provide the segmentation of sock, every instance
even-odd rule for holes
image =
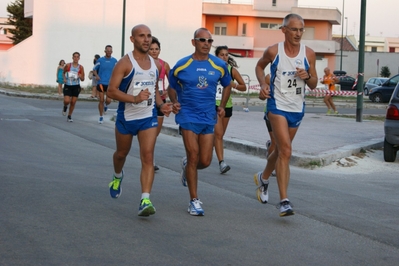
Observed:
[[[122,173],[123,172],[119,173],[114,173],[114,176],[117,178],[121,178],[123,176]]]
[[[145,198],[150,198],[150,193],[142,193],[141,200]]]
[[[221,160],[220,162],[219,160],[219,166],[223,161],[225,160]]]
[[[289,201],[289,199],[287,198],[283,199],[279,202]]]

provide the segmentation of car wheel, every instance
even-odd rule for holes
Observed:
[[[397,151],[393,145],[389,143],[388,143],[386,139],[384,139],[384,160],[387,162],[394,162],[396,159],[396,155]]]
[[[373,102],[380,103],[382,102],[382,95],[379,93],[377,93],[373,95],[372,100]]]
[[[368,88],[366,88],[368,87],[364,88],[364,95],[368,95]]]

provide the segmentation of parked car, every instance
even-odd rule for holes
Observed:
[[[384,82],[388,80],[388,78],[378,77],[371,77],[373,78],[369,78],[367,82],[365,83],[364,90],[364,95],[368,95],[371,88],[378,87],[376,86],[381,86]]]
[[[376,102],[378,103],[383,102],[387,102],[389,101],[394,90],[399,81],[399,74],[397,74],[386,81],[380,86],[375,87],[369,90],[369,98],[372,102]]]
[[[356,85],[354,89],[353,86],[355,82],[355,78],[354,78],[350,76],[337,76],[335,77],[339,80],[336,83],[340,85],[341,91],[344,90],[357,90]]]
[[[384,125],[385,138],[384,139],[384,160],[387,162],[394,162],[396,159],[396,155],[399,148],[399,82],[396,86],[394,91],[389,102],[386,114]]]

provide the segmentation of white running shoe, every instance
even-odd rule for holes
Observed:
[[[219,165],[221,175],[222,174],[223,174],[230,170],[231,169],[229,165],[228,165],[223,161],[221,161]]]
[[[198,199],[194,199],[190,201],[188,209],[189,214],[195,216],[203,216],[204,214],[204,212],[201,206],[202,202]]]
[[[258,187],[256,191],[258,201],[264,204],[266,204],[268,201],[268,189],[269,181],[262,180],[262,176],[263,172],[258,172],[258,173],[254,175],[254,181],[255,183]]]

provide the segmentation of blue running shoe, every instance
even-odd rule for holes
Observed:
[[[183,186],[187,187],[186,173],[187,157],[183,157],[181,161],[182,172],[181,173],[181,181]]]
[[[113,181],[109,183],[110,193],[111,197],[114,198],[118,198],[122,194],[122,190],[121,185],[124,175],[123,170],[122,173],[122,177],[120,178],[113,177]]]
[[[98,122],[99,124],[103,124],[104,118],[103,120],[103,116],[100,116]]]
[[[155,214],[156,210],[152,203],[151,202],[149,198],[143,198],[141,201],[139,208],[138,216],[149,216]]]
[[[285,201],[281,201],[276,207],[277,208],[279,208],[280,212],[280,217],[291,216],[289,215],[294,215],[295,213],[292,208],[292,204],[287,200],[283,200]]]
[[[198,199],[194,199],[190,201],[188,209],[188,213],[191,215],[196,216],[204,216],[204,211],[201,206],[202,202]]]
[[[108,107],[104,102],[104,113],[106,113],[108,109]]]

